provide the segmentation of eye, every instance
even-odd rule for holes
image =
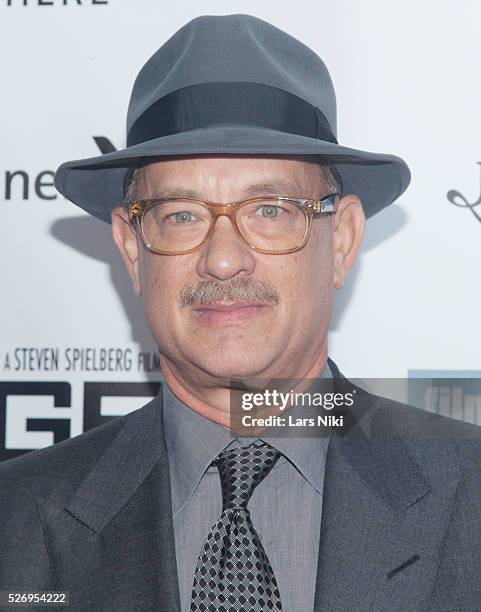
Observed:
[[[259,207],[258,211],[259,210],[261,214],[264,218],[274,218],[278,216],[281,212],[281,207],[275,205],[267,204]]]
[[[189,222],[193,220],[193,213],[189,211],[180,211],[172,215],[168,216],[173,217],[174,222],[180,224]]]

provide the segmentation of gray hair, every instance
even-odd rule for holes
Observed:
[[[321,176],[324,180],[329,192],[333,193],[334,192],[342,194],[342,182],[339,174],[337,170],[331,163],[326,161],[321,161],[323,162],[318,162],[320,168]]]
[[[125,192],[124,201],[125,206],[128,206],[130,202],[140,198],[138,197],[139,191],[139,185],[143,171],[143,167],[136,167],[138,168],[133,168],[128,171],[130,175]]]
[[[321,160],[323,161],[317,162],[320,168],[321,178],[325,183],[329,192],[333,192],[342,193],[342,184],[337,171],[330,163],[325,160]],[[129,172],[131,175],[126,188],[125,193],[124,205],[128,207],[129,203],[137,199],[140,199],[140,184],[144,176],[143,167],[131,168]]]

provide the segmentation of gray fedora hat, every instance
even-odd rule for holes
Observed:
[[[126,148],[96,157],[65,162],[55,172],[55,187],[67,198],[94,216],[109,223],[112,209],[123,204],[127,182],[133,168],[161,159],[165,156],[213,154],[298,155],[316,156],[330,163],[337,171],[344,193],[355,193],[361,198],[367,218],[391,203],[403,193],[410,181],[410,171],[405,162],[397,156],[362,151],[339,145],[336,138],[336,99],[331,79],[323,61],[303,43],[265,21],[249,15],[236,14],[220,16],[199,16],[183,26],[146,62],[135,80],[128,110]]]

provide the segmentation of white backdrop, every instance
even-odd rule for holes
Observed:
[[[10,453],[53,443],[55,427],[43,426],[44,431],[25,431],[28,417],[62,422],[56,440],[84,431],[84,400],[97,392],[84,383],[133,383],[159,379],[159,371],[147,372],[138,367],[140,351],[152,359],[156,349],[144,322],[141,303],[131,296],[128,280],[110,237],[110,226],[92,218],[54,192],[51,173],[63,160],[93,156],[100,152],[94,137],[108,138],[116,148],[124,147],[126,110],[134,77],[147,58],[184,23],[200,14],[250,13],[269,21],[311,46],[326,62],[337,90],[339,142],[368,150],[398,154],[409,163],[413,176],[412,185],[398,203],[369,220],[362,255],[346,286],[337,293],[329,353],[349,377],[403,377],[418,370],[459,373],[481,369],[481,207],[455,207],[446,196],[450,190],[459,190],[458,203],[474,204],[480,199],[481,87],[481,3],[477,0],[405,0],[398,2],[355,0],[281,2],[272,0],[160,2],[156,0],[49,0],[0,0],[1,105],[0,176],[1,223],[0,376],[0,432]],[[121,413],[144,404],[145,387],[103,387],[104,399],[97,402],[97,417]],[[101,348],[122,350],[123,364],[98,372]],[[68,358],[75,349],[89,349],[90,361],[72,372]],[[40,358],[52,350],[58,363]],[[50,388],[46,383],[66,384]]]

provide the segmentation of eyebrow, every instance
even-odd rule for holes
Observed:
[[[246,197],[262,195],[277,195],[291,197],[297,197],[300,195],[297,188],[292,184],[281,181],[275,182],[261,182],[250,185],[241,190],[241,197]],[[204,195],[194,190],[182,188],[160,188],[155,190],[155,194],[152,198],[187,197],[202,200],[204,199]]]

